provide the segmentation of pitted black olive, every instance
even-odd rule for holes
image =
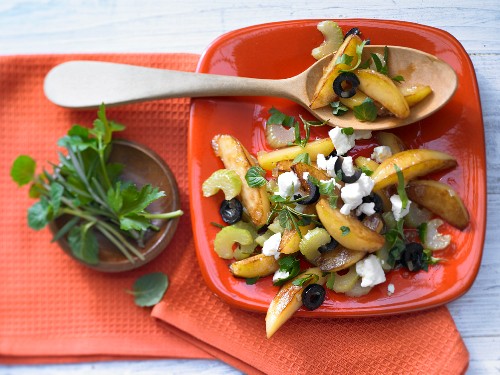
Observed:
[[[374,209],[376,213],[383,213],[383,202],[381,197],[376,193],[371,193],[371,194],[362,198],[363,203],[371,203],[371,202],[375,203]]]
[[[424,254],[423,250],[424,250],[423,246],[420,243],[413,242],[406,244],[405,249],[402,253],[400,261],[401,265],[405,267],[410,271],[414,272],[418,271],[422,269],[424,265]]]
[[[342,171],[343,157],[339,155],[334,165],[334,170],[337,175],[340,171]]]
[[[345,33],[345,38],[346,38],[351,35],[360,35],[361,33],[359,29],[360,28],[354,27],[347,31],[346,35]]]
[[[342,172],[342,181],[346,183],[353,183],[357,181],[360,177],[362,173],[360,169],[355,169],[355,171],[353,175],[347,176]]]
[[[308,188],[308,196],[298,203],[306,205],[314,203],[318,201],[320,197],[319,187],[312,183],[311,181],[307,180]]]
[[[337,155],[337,151],[335,148],[328,156],[328,158],[332,157],[336,157]]]
[[[333,90],[339,97],[344,98],[350,98],[356,94],[356,90],[360,83],[359,79],[354,73],[350,72],[341,72],[335,79],[333,83]]]
[[[304,306],[309,310],[314,310],[318,308],[323,302],[325,298],[326,293],[324,287],[318,284],[310,284],[303,290],[302,295],[302,301]]]
[[[331,236],[331,241],[328,243],[319,247],[318,250],[321,254],[327,253],[332,251],[337,247],[339,243],[332,237]]]
[[[219,212],[220,212],[223,221],[230,225],[235,223],[241,220],[243,209],[242,203],[236,198],[229,200],[224,200],[221,204]]]

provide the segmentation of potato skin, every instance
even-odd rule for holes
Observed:
[[[237,277],[245,278],[264,277],[272,274],[279,269],[279,265],[276,259],[272,256],[267,256],[263,254],[259,254],[254,256],[235,262],[230,265],[230,270],[233,275]]]

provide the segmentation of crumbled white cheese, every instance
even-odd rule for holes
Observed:
[[[300,182],[298,176],[292,171],[288,171],[290,172],[285,172],[278,176],[278,187],[279,189],[278,194],[284,198],[291,197],[298,192],[300,186]]]
[[[355,138],[354,134],[350,135],[345,135],[347,134],[342,133],[342,128],[338,127],[335,127],[328,132],[334,146],[337,151],[337,155],[343,155],[349,151],[350,149],[354,147],[355,143]]]
[[[379,284],[385,282],[386,279],[384,271],[378,258],[376,255],[371,254],[371,255],[356,263],[356,273],[362,278],[361,285],[363,287],[371,287]]]
[[[291,274],[287,271],[277,270],[274,274],[273,278],[273,282],[277,282],[277,281],[285,279],[289,277],[290,275]]]
[[[274,256],[276,260],[277,259],[279,258],[280,254],[279,249],[279,245],[281,241],[281,233],[279,232],[273,235],[268,239],[264,242],[262,249],[262,254],[266,255],[267,256]]]
[[[369,216],[373,215],[375,212],[375,208],[374,210],[375,204],[374,202],[370,202],[368,203],[363,203],[360,205],[358,207],[356,211],[356,216],[360,216],[362,214]]]
[[[375,160],[377,163],[381,163],[389,157],[393,155],[392,154],[390,147],[386,146],[378,146],[373,149],[373,153],[371,154],[371,158]]]
[[[354,133],[355,140],[362,139],[369,139],[372,137],[372,133],[371,130],[355,130]]]
[[[405,209],[402,208],[402,203],[401,199],[399,195],[391,195],[390,199],[392,206],[392,210],[394,217],[397,221],[399,220],[408,214],[410,208],[411,202],[409,199]]]
[[[333,177],[335,176],[335,164],[337,160],[337,157],[329,157],[327,160],[326,158],[323,154],[319,154],[318,153],[316,162],[319,169],[327,171],[326,172],[328,176]]]
[[[362,204],[362,198],[370,194],[372,190],[374,185],[374,181],[370,177],[363,173],[362,173],[359,179],[355,182],[350,184],[346,183],[344,187],[341,190],[341,197],[344,203],[344,204],[340,210],[340,212],[345,215],[349,215],[350,211]]]
[[[388,293],[389,296],[393,294],[395,292],[395,288],[394,284],[391,283],[390,285],[389,283],[387,287]]]
[[[302,175],[303,180],[307,181],[308,180],[309,172],[303,172],[303,177]]]
[[[356,171],[356,170],[353,164],[353,161],[352,157],[348,156],[350,157],[344,157],[343,159],[342,166],[342,170],[345,176],[353,176]]]

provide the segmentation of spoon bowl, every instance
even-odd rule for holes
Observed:
[[[182,97],[241,96],[260,96],[281,97],[294,101],[305,108],[319,120],[326,121],[332,126],[349,127],[374,130],[388,129],[406,125],[419,121],[443,107],[452,97],[457,87],[457,77],[451,66],[434,56],[418,50],[404,47],[389,46],[390,67],[389,76],[402,75],[405,80],[401,85],[410,86],[418,84],[430,86],[434,93],[411,109],[410,116],[404,119],[393,117],[380,117],[374,122],[362,122],[357,120],[351,111],[341,117],[334,116],[329,106],[313,110],[309,106],[316,86],[326,66],[332,59],[332,55],[327,56],[313,64],[303,72],[291,78],[272,80],[183,72],[104,62],[88,61],[71,61],[56,66],[47,74],[44,84],[45,94],[50,101],[62,107],[77,109],[97,108],[102,102],[109,106],[156,99]],[[364,47],[362,60],[367,59],[371,53],[383,53],[385,46],[368,45]]]

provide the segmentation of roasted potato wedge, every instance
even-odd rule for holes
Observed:
[[[317,281],[311,280],[318,284],[323,285],[326,281],[326,279],[319,268],[315,267],[307,270],[300,274],[292,280],[283,285],[270,304],[266,317],[266,330],[267,338],[269,338],[295,313],[302,305],[302,292],[304,289],[310,282],[306,282],[302,285],[293,285],[293,280],[303,278],[308,274],[316,275]]]
[[[464,229],[469,224],[469,215],[467,210],[461,199],[454,189],[448,185],[434,180],[416,180],[408,182],[406,189],[409,199],[438,215],[450,224],[460,229]]]
[[[316,263],[323,272],[334,272],[342,270],[349,267],[365,257],[367,252],[351,250],[339,245],[332,251],[321,255],[316,261]],[[379,214],[373,214],[375,215],[368,216],[362,221],[363,225],[380,234],[384,226],[383,220]]]
[[[413,149],[401,152],[391,156],[384,161],[371,176],[375,183],[373,190],[378,191],[388,186],[397,184],[397,174],[394,165],[396,164],[401,170],[404,176],[406,182],[418,177],[423,176],[435,171],[455,167],[457,163],[456,159],[451,155],[438,151],[426,149]]]
[[[262,152],[258,153],[257,158],[260,166],[264,169],[269,171],[276,167],[277,163],[284,160],[292,160],[300,154],[305,153],[309,154],[311,161],[315,161],[318,154],[328,155],[333,151],[334,147],[330,138],[325,138],[310,142],[303,148],[299,146],[293,146],[267,152]]]
[[[318,82],[310,106],[313,110],[327,105],[335,100],[337,96],[333,90],[333,82],[339,74],[341,70],[350,70],[357,62],[356,47],[362,43],[362,41],[357,35],[353,35],[346,38],[335,54],[333,55],[332,59],[325,69],[322,76]],[[337,64],[337,60],[344,54],[354,57],[349,65],[343,64]]]
[[[432,91],[431,87],[426,85],[414,85],[412,86],[406,87],[400,90],[402,93],[410,108],[420,102],[433,92]]]
[[[358,156],[354,161],[355,165],[359,168],[363,168],[367,169],[373,173],[379,166],[379,164],[373,160],[370,159],[362,156]]]
[[[320,220],[329,234],[343,246],[349,249],[357,251],[370,252],[376,251],[382,247],[385,241],[384,237],[378,233],[362,224],[358,219],[349,215],[344,215],[337,209],[332,208],[325,197],[321,197],[316,206],[317,213]],[[341,228],[344,227],[349,228],[349,233],[343,235]]]
[[[285,254],[290,254],[295,253],[299,251],[299,244],[301,239],[296,229],[292,229],[290,230],[285,230],[282,235],[281,240],[279,247],[280,253]],[[316,226],[312,223],[305,226],[298,226],[302,236],[304,236],[307,232]]]
[[[314,166],[303,163],[297,163],[291,166],[291,170],[297,175],[300,181],[302,189],[308,191],[309,188],[306,180],[303,178],[304,172],[306,172],[313,177],[320,181],[323,180],[329,180],[331,179],[324,171],[319,169]]]
[[[399,137],[392,133],[386,132],[377,132],[375,135],[376,141],[382,146],[387,146],[390,148],[393,155],[406,150],[407,149],[403,141]]]
[[[267,256],[263,254],[259,254],[254,256],[238,261],[232,263],[229,267],[232,274],[237,277],[245,278],[264,277],[272,274],[279,269],[279,265],[276,259],[272,256]]]
[[[403,119],[408,117],[410,113],[409,107],[403,95],[395,85],[393,81],[389,77],[370,69],[358,69],[355,72],[360,82],[359,89],[360,90],[375,101],[379,103],[397,117]]]
[[[257,164],[254,159],[237,139],[229,135],[216,135],[211,142],[216,155],[222,160],[226,169],[234,170],[239,176],[242,182],[242,186],[240,195],[243,205],[247,210],[253,224],[259,227],[266,223],[270,210],[270,205],[265,186],[254,188],[250,187],[246,181],[245,176],[250,167]]]

